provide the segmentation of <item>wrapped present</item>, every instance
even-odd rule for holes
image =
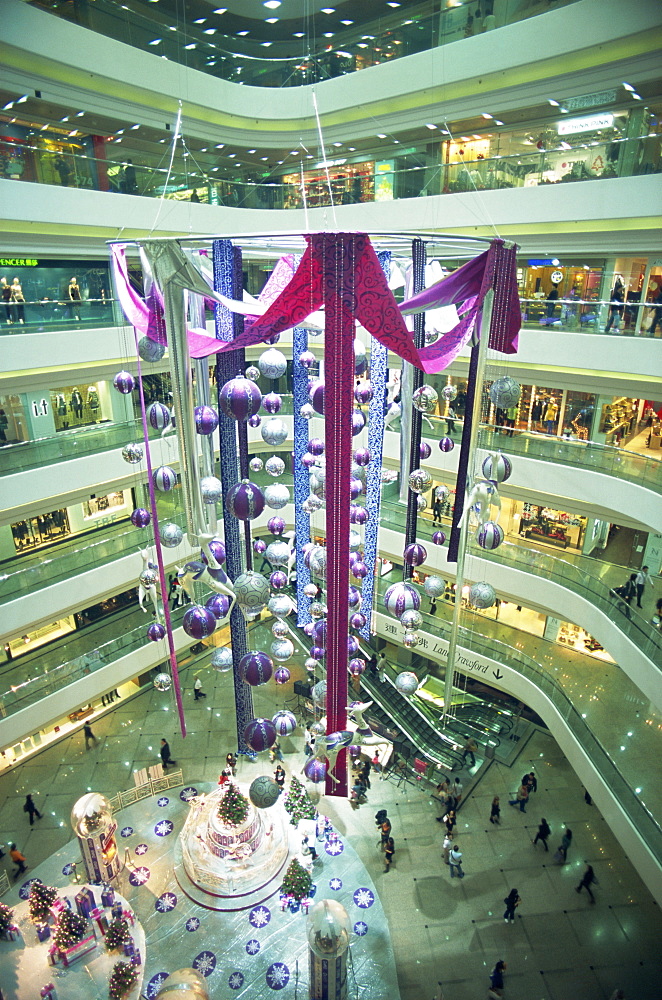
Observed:
[[[138,967],[142,964],[142,961],[140,953],[138,949],[136,949],[134,954],[131,957],[130,961],[133,966]]]
[[[36,931],[39,942],[44,942],[50,938],[51,934],[49,925],[44,923],[36,924]]]
[[[294,897],[290,894],[284,893],[280,893],[279,899],[281,906],[281,911],[283,911],[289,907],[290,903]]]
[[[50,912],[56,921],[59,916],[67,907],[66,901],[59,897],[56,897],[50,907]]]
[[[92,890],[87,887],[77,893],[75,897],[75,902],[78,913],[85,918],[89,918],[91,911],[96,908],[96,901]]]
[[[123,945],[123,952],[126,957],[130,958],[134,955],[136,950],[135,943],[131,937],[130,940]]]
[[[113,919],[122,919],[123,915],[123,908],[121,902],[115,902],[112,906],[111,912]]]
[[[57,994],[55,986],[51,983],[46,985],[42,987],[39,995],[42,1000],[57,1000]]]
[[[9,924],[4,933],[4,936],[7,941],[16,941],[20,936],[20,928],[15,924]]]
[[[311,899],[315,896],[317,889],[317,888],[316,884],[311,884],[309,891],[309,895]]]
[[[120,915],[122,919],[126,920],[129,926],[132,927],[135,925],[135,916],[132,910],[123,910]]]
[[[99,908],[96,908],[90,912],[90,918],[95,924],[97,929],[102,936],[105,935],[108,928],[108,920],[103,909]]]
[[[82,940],[71,947],[60,952],[60,956],[65,967],[69,967],[81,958],[88,954],[96,948],[96,940],[94,935],[92,934]]]
[[[290,912],[294,913],[299,911],[300,907],[300,902],[294,899],[292,899],[289,904]]]
[[[104,884],[101,894],[101,905],[105,907],[112,907],[115,901],[115,890],[110,885]]]
[[[301,909],[303,913],[307,914],[309,907],[313,901],[310,897],[306,897],[301,900]]]
[[[59,950],[55,944],[49,945],[48,955],[48,964],[55,966],[60,958],[60,954]]]

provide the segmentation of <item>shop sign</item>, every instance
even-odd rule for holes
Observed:
[[[347,161],[347,158],[341,158],[337,159],[329,160],[324,160],[317,163],[315,167],[317,169],[321,169],[344,165]]]
[[[557,130],[557,135],[570,135],[598,130],[611,127],[614,121],[614,115],[609,113],[608,113],[581,118],[565,120],[558,123]]]
[[[561,103],[570,111],[578,111],[611,103],[615,101],[617,97],[617,93],[616,89],[569,98]]]
[[[39,266],[40,260],[28,258],[0,258],[0,267],[32,267]]]

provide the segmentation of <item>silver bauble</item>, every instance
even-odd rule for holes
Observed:
[[[265,463],[265,470],[270,476],[275,477],[281,476],[285,469],[285,462],[277,456],[271,456]]]
[[[265,554],[265,558],[274,566],[280,566],[287,565],[290,555],[290,549],[288,544],[284,541],[280,540],[276,540],[268,544]]]
[[[261,373],[259,368],[253,365],[246,369],[245,374],[246,378],[252,381],[256,381],[260,376]]]
[[[277,620],[272,624],[271,629],[272,633],[275,638],[282,639],[286,637],[289,633],[288,626],[281,620]]]
[[[420,642],[418,635],[413,631],[406,631],[402,641],[404,646],[410,649],[415,647]]]
[[[496,598],[496,592],[491,584],[484,582],[477,582],[470,586],[468,599],[471,605],[476,608],[481,609],[486,609],[494,605]]]
[[[444,400],[451,402],[455,400],[458,394],[458,388],[454,385],[450,384],[443,387],[441,391],[441,394]]]
[[[489,392],[490,398],[494,405],[502,409],[506,409],[517,406],[521,395],[521,386],[513,379],[509,376],[505,376],[495,380],[490,388]]]
[[[325,679],[315,684],[311,691],[313,702],[317,705],[324,705],[326,701],[327,687],[327,683]]]
[[[252,782],[248,791],[248,796],[251,802],[256,808],[263,809],[267,808],[275,804],[280,795],[280,787],[271,777],[262,775],[255,778]],[[201,992],[200,997],[206,995]],[[188,995],[193,996],[192,992]]]
[[[158,573],[154,570],[148,568],[142,571],[139,577],[139,582],[143,587],[147,588],[155,586],[159,579]]]
[[[272,447],[278,447],[287,439],[288,431],[286,424],[279,418],[273,417],[263,422],[260,429],[263,441]]]
[[[153,684],[155,689],[160,692],[165,692],[169,691],[172,685],[172,677],[167,673],[163,672],[158,674],[154,677]]]
[[[325,506],[324,500],[317,496],[313,495],[307,497],[305,502],[307,503],[309,508],[311,512],[315,512]]]
[[[233,669],[233,658],[231,649],[226,647],[222,647],[215,650],[211,657],[210,663],[213,669],[222,673]]]
[[[320,662],[312,657],[309,657],[305,659],[304,665],[307,671],[313,673],[320,666]]]
[[[350,551],[353,552],[357,551],[360,549],[362,542],[360,533],[354,529],[350,529],[349,538],[349,543]]]
[[[223,493],[223,489],[221,481],[217,478],[213,476],[208,476],[201,479],[200,484],[201,495],[204,503],[209,504],[214,504],[219,502]]]
[[[268,580],[260,574],[252,570],[249,570],[237,577],[234,584],[236,599],[239,606],[245,613],[257,613],[264,608],[269,598],[270,588]]]
[[[250,470],[254,472],[259,472],[263,470],[264,464],[263,460],[257,456],[252,458],[249,462],[249,466]]]
[[[400,620],[401,623],[406,630],[413,630],[418,628],[422,625],[423,619],[419,611],[412,609],[408,609],[401,615]]]
[[[271,644],[270,651],[272,658],[280,662],[284,662],[291,658],[294,653],[294,646],[290,639],[284,638],[274,640]]]
[[[283,376],[287,369],[287,360],[284,354],[278,350],[272,347],[263,353],[258,360],[258,367],[261,373],[265,378],[272,379],[277,379]]]
[[[304,586],[303,591],[306,596],[313,599],[317,596],[318,590],[317,586],[313,583],[309,583]]]
[[[326,549],[321,546],[315,546],[311,551],[309,561],[310,570],[315,574],[322,577],[326,575],[327,556]]]
[[[157,362],[161,360],[165,353],[166,349],[165,345],[158,343],[145,336],[138,341],[138,352],[142,360],[149,362]]]
[[[327,613],[327,609],[325,605],[319,601],[311,602],[310,611],[311,617],[316,620],[321,619],[325,617]]]
[[[311,403],[306,403],[301,406],[299,411],[300,415],[303,419],[308,420],[312,419],[315,415],[315,411]]]
[[[445,590],[445,582],[441,577],[435,576],[428,576],[423,583],[423,589],[428,597],[435,599],[441,596]]]
[[[412,400],[414,408],[423,413],[433,413],[436,409],[438,402],[438,394],[432,386],[427,385],[423,385],[413,393]]]
[[[183,541],[183,530],[175,523],[168,522],[160,525],[159,530],[159,534],[162,545],[167,548],[173,548],[178,546]]]
[[[431,475],[424,469],[418,468],[411,472],[408,479],[409,488],[415,493],[421,494],[427,491],[431,486],[433,481]]]
[[[271,614],[280,618],[283,618],[289,615],[293,609],[292,601],[289,596],[281,593],[273,596],[269,599],[267,607]]]
[[[417,677],[413,672],[407,671],[403,671],[396,676],[394,683],[396,689],[403,694],[410,695],[416,691],[419,682]]]
[[[272,509],[279,510],[288,504],[290,500],[290,490],[283,484],[275,484],[267,487],[264,492],[265,503]]]
[[[418,495],[416,499],[417,507],[417,511],[421,512],[425,511],[427,507],[427,502],[424,496]]]
[[[142,445],[137,443],[128,443],[122,450],[122,458],[129,464],[138,464],[143,460],[144,450]]]

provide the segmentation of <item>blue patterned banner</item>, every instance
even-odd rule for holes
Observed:
[[[371,621],[376,583],[376,573],[378,549],[378,535],[380,519],[382,458],[383,445],[388,349],[373,337],[371,341],[370,360],[370,382],[373,389],[373,397],[369,404],[368,423],[368,448],[371,458],[367,468],[365,508],[368,516],[364,531],[364,561],[369,571],[363,581],[361,610],[366,618],[366,624],[359,634],[368,641],[371,633]],[[387,250],[377,254],[381,266],[388,280],[390,273],[391,254]]]
[[[230,615],[230,628],[232,652],[238,752],[253,756],[253,752],[244,741],[244,728],[254,717],[251,687],[242,681],[238,673],[238,663],[248,650],[246,620],[236,603]],[[241,256],[230,240],[214,240],[213,248],[214,289],[231,298],[237,295],[237,281],[242,279]],[[236,421],[223,413],[219,404],[220,480],[223,487],[223,496],[239,480]],[[239,521],[233,517],[224,517],[226,557],[225,571],[233,582],[242,572],[242,551]],[[244,351],[217,354],[216,381],[218,393],[228,380],[244,371]],[[216,305],[216,339],[230,342],[241,330],[237,319],[224,306]]]
[[[309,423],[300,415],[300,409],[308,400],[308,388],[309,372],[298,360],[303,352],[307,350],[308,342],[307,330],[296,326],[293,330],[293,345],[292,368],[294,443],[293,462],[295,517],[296,572],[297,576],[297,625],[301,627],[311,621],[310,609],[311,599],[304,594],[304,588],[310,581],[310,572],[304,561],[303,547],[310,541],[310,516],[302,509],[302,505],[310,493],[309,472],[301,463],[301,458],[306,451],[309,434]]]

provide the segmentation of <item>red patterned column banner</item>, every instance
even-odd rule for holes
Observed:
[[[326,458],[327,621],[326,644],[327,715],[327,734],[346,729],[348,674],[349,521],[354,373],[355,300],[356,248],[354,234],[327,234],[316,238],[313,251],[321,267],[325,309],[324,402]],[[327,795],[347,796],[346,750],[338,755],[333,773],[338,782],[327,779]]]

